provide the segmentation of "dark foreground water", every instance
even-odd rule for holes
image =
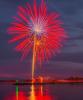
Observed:
[[[34,85],[30,86],[32,85],[28,85],[22,86],[24,85],[19,86],[11,85],[0,85],[0,100],[83,100],[83,85],[70,85],[66,84],[64,85],[43,85],[45,86],[41,85]]]

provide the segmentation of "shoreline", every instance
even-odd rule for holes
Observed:
[[[19,85],[41,85],[54,84],[83,84],[83,80],[45,80],[41,82],[42,81],[38,81],[26,80],[0,80],[0,85],[3,84],[3,85],[6,84]]]

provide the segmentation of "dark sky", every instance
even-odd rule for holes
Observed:
[[[64,42],[64,45],[59,54],[57,54],[50,59],[49,62],[44,62],[41,68],[39,64],[36,65],[36,68],[35,75],[40,75],[40,74],[44,76],[64,78],[64,77],[75,76],[82,76],[83,78],[83,0],[46,0],[48,9],[52,11],[56,11],[60,13],[61,17],[60,17],[61,19],[64,23],[64,27],[69,37],[69,38],[65,44]],[[31,76],[31,59],[32,59],[31,55],[32,54],[28,55],[27,59],[22,62],[20,62],[20,60],[21,54],[13,50],[14,46],[15,48],[16,43],[14,44],[8,44],[8,39],[9,41],[10,37],[7,33],[7,29],[12,21],[13,21],[13,16],[17,16],[16,15],[18,9],[18,5],[22,5],[24,6],[26,2],[32,3],[31,2],[34,0],[0,0],[0,79],[7,78],[5,79],[9,78],[13,79],[14,78],[18,79],[21,78],[25,78],[25,79]],[[37,0],[39,4],[39,2],[41,0]]]

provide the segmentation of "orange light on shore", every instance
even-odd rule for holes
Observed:
[[[42,83],[43,83],[43,77],[41,76],[39,76],[39,82]]]

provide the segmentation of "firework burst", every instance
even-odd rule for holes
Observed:
[[[37,5],[36,0],[34,0],[33,7],[31,7],[31,5],[27,3],[26,2],[26,7],[19,6],[18,9],[18,17],[14,17],[15,21],[11,23],[12,25],[8,28],[8,32],[12,35],[14,36],[10,41],[9,39],[9,43],[15,42],[21,40],[21,42],[15,47],[16,51],[18,51],[22,53],[22,59],[26,58],[27,54],[32,50],[33,54],[33,60],[32,67],[34,71],[34,66],[36,61],[39,61],[40,63],[46,59],[48,60],[48,59],[58,51],[61,46],[62,48],[62,41],[64,40],[65,36],[65,32],[63,28],[62,29],[62,25],[63,23],[58,19],[59,15],[58,13],[52,12],[51,13],[47,11],[47,8],[45,3],[44,0],[41,0],[41,3],[39,7]]]

